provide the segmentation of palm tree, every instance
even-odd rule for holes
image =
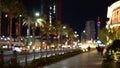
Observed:
[[[58,40],[58,44],[61,44],[62,46],[61,41],[61,37],[60,39],[62,32],[63,26],[60,21],[56,21],[54,25],[57,31],[57,34],[59,38]]]
[[[24,19],[23,25],[29,26],[28,27],[27,31],[28,30],[27,34],[29,38],[30,34],[30,26],[32,26],[33,30],[33,37],[35,40],[35,33],[36,27],[39,27],[40,29],[40,34],[41,32],[40,36],[41,34],[40,38],[41,36],[40,43],[41,41],[40,50],[42,47],[42,37],[43,33],[42,35],[44,25],[46,22],[44,19],[40,18],[36,19],[31,17],[26,17],[28,18]]]
[[[42,48],[43,37],[44,27],[46,23],[46,21],[44,17],[41,18],[37,19],[35,22],[35,27],[39,27],[40,29],[40,44],[41,42],[40,48],[40,52]],[[42,54],[40,54],[41,56],[42,58]]]
[[[38,18],[35,22],[34,24],[35,24],[35,27],[39,27],[40,28],[40,34],[41,36],[40,37],[42,37],[43,34],[43,31],[44,31],[44,27],[46,23],[46,20],[44,18]],[[41,39],[43,39],[41,38]],[[42,40],[41,41],[42,41]]]
[[[43,29],[41,28],[45,26],[44,25],[46,22],[44,19],[40,18],[36,19],[34,19],[34,23],[32,24],[33,36],[33,44],[35,40],[35,38],[36,28],[38,27],[42,27],[39,29]]]
[[[25,47],[29,45],[30,41],[30,26],[34,24],[35,20],[34,18],[28,16],[28,17],[23,19],[23,25],[28,27],[27,32],[27,37],[28,37],[25,43],[26,44]],[[25,60],[27,66],[27,53],[25,53],[25,55],[26,59]]]
[[[37,19],[31,17],[27,17],[27,18],[23,20],[23,24],[24,26],[28,26],[28,27],[27,31],[28,29],[27,35],[30,36],[30,26],[32,26],[33,30],[33,34],[34,32],[35,33],[36,27],[41,27],[41,30],[43,26],[44,28],[44,23],[46,23],[46,21],[41,18]],[[34,35],[35,35],[35,34],[34,34]]]
[[[34,24],[35,21],[34,18],[28,16],[27,18],[23,19],[23,26],[27,26],[28,27],[27,32],[28,38],[30,35],[30,26]]]
[[[70,41],[69,40],[69,44],[73,44],[74,38],[74,30],[71,28],[67,28],[68,30],[68,37]]]
[[[19,16],[18,15],[19,13],[19,15],[24,11],[23,4],[18,1],[20,0],[2,0],[1,3],[1,5],[5,8],[3,9],[2,10],[2,11],[8,13],[8,14],[10,18],[10,46],[12,43],[12,20],[15,15]]]
[[[44,34],[46,34],[46,44],[47,42],[46,49],[46,58],[47,56],[47,52],[48,46],[50,48],[51,43],[49,38],[50,36],[50,34],[55,34],[55,30],[54,30],[52,25],[49,24],[51,23],[46,23],[43,29],[44,29]],[[52,56],[52,52],[51,50],[51,54]]]
[[[57,33],[56,31],[58,38],[58,45],[57,46],[62,49],[63,52],[63,50],[62,45],[63,47],[62,36],[63,27],[64,25],[60,22],[62,21],[56,21],[54,24],[54,28],[55,26]]]

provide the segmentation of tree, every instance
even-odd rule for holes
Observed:
[[[119,27],[114,27],[116,28],[108,28],[110,29],[102,28],[100,31],[99,38],[103,43],[108,45],[114,41],[114,40],[119,39],[120,39],[119,35],[120,37]]]
[[[58,44],[60,44],[62,46],[61,38],[62,34],[63,26],[60,21],[55,21],[54,26],[57,31],[58,40]]]
[[[42,39],[43,35],[44,27],[46,23],[45,17],[44,16],[42,17],[37,19],[34,24],[35,24],[35,27],[39,27],[40,29],[40,37],[41,47],[42,45]]]
[[[18,1],[20,0],[1,0],[1,4],[3,8],[4,7],[4,9],[2,9],[2,11],[8,13],[10,20],[10,44],[11,46],[12,38],[12,20],[14,16],[17,16],[23,13],[24,9],[23,4]]]
[[[120,33],[119,29],[120,31],[120,26],[116,27],[114,27],[113,30],[115,34],[115,38],[118,39],[120,39]]]
[[[28,26],[27,32],[28,38],[30,35],[30,29],[32,26],[33,37],[35,40],[35,35],[36,27],[39,27],[40,28],[40,32],[43,31],[44,23],[45,25],[46,21],[44,19],[40,18],[37,19],[29,16],[27,17],[23,20],[23,25]]]
[[[102,28],[100,31],[99,38],[102,42],[106,44],[108,42],[109,34],[108,30],[106,28]]]
[[[28,27],[27,32],[28,38],[30,35],[30,26],[34,24],[35,23],[35,19],[34,18],[27,16],[29,17],[24,18],[23,21],[23,26],[27,26]]]
[[[74,38],[74,30],[73,29],[69,27],[68,30],[68,37],[70,41],[69,40],[69,44],[73,44]]]

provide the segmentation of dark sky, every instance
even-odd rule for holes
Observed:
[[[61,9],[62,15],[61,14],[62,18],[62,23],[64,23],[70,25],[70,27],[71,27],[75,30],[79,32],[79,34],[84,30],[85,22],[88,20],[95,20],[96,24],[97,22],[98,15],[99,17],[100,15],[101,27],[104,27],[106,23],[106,19],[107,21],[106,17],[107,9],[108,5],[109,5],[114,2],[118,0],[61,0],[62,2],[61,7],[62,11]],[[41,0],[25,0],[28,4],[30,7],[28,8],[32,8],[32,5],[33,3],[35,7],[35,3],[36,5],[36,6],[40,5],[39,2]],[[36,3],[34,2],[38,2]]]
[[[108,5],[109,5],[114,2],[116,1],[114,0],[62,0],[62,19],[63,23],[65,23],[69,24],[69,25],[80,33],[84,30],[85,22],[88,20],[95,20],[96,23],[97,21],[98,16],[100,16],[101,26],[102,27],[104,27],[106,23],[107,18],[106,17],[107,9]]]

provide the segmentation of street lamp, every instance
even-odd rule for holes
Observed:
[[[63,29],[66,29],[66,26],[63,26]]]
[[[77,31],[73,32],[75,33],[74,36],[76,39],[78,35],[77,32]]]
[[[85,33],[85,30],[82,32]]]
[[[37,11],[35,14],[36,17],[39,17],[40,15],[39,11],[38,13]]]

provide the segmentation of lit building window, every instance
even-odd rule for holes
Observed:
[[[54,4],[53,13],[57,12],[56,11],[56,6]]]

